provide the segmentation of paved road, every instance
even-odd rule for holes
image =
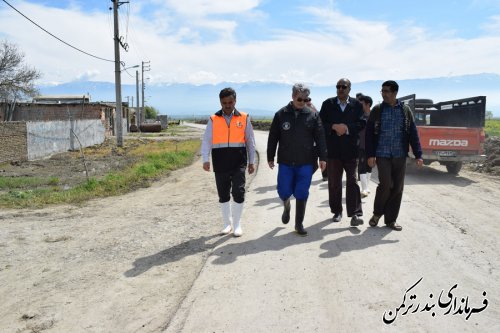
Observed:
[[[376,332],[380,331],[409,332],[500,332],[499,251],[500,213],[497,207],[500,200],[500,182],[496,179],[465,172],[458,177],[449,176],[440,166],[408,171],[399,223],[405,228],[401,233],[383,227],[370,228],[367,223],[372,211],[373,194],[364,200],[365,225],[350,229],[347,216],[339,223],[332,223],[328,203],[327,184],[321,181],[319,171],[314,176],[304,224],[310,235],[299,238],[293,231],[293,222],[284,226],[280,220],[282,208],[275,189],[277,170],[270,170],[265,161],[267,133],[256,131],[256,142],[261,161],[256,175],[249,187],[243,219],[244,236],[240,238],[229,237],[214,249],[191,289],[167,328],[166,332]],[[218,223],[218,215],[209,223]]]

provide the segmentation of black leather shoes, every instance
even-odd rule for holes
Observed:
[[[370,219],[369,221],[369,225],[372,227],[378,226],[377,225],[381,216],[379,216],[374,214]]]
[[[386,223],[386,226],[393,230],[397,231],[401,231],[402,230],[402,226],[401,226],[395,222],[388,222],[390,223]]]
[[[333,222],[340,222],[342,218],[342,213],[338,213],[334,214],[333,219],[332,217]]]
[[[351,219],[350,224],[352,227],[355,227],[359,225],[361,225],[365,222],[358,216],[354,215]]]

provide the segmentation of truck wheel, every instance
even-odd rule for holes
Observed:
[[[449,173],[452,174],[457,175],[461,169],[462,167],[462,162],[458,161],[460,162],[450,162],[446,164],[446,168]]]

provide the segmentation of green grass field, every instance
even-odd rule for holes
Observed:
[[[139,161],[130,167],[112,172],[99,179],[93,178],[67,190],[59,186],[59,178],[53,177],[46,179],[35,177],[0,177],[0,190],[4,190],[0,197],[0,208],[40,208],[47,205],[64,203],[77,204],[93,198],[120,195],[131,191],[139,187],[149,186],[150,183],[171,171],[189,165],[200,147],[200,140],[188,140],[179,142],[169,141],[152,142],[139,146],[129,153],[141,157]],[[42,189],[38,187],[44,185]]]
[[[500,137],[500,119],[492,119],[490,120],[486,120],[485,125],[485,132],[487,135],[488,136],[496,136]]]

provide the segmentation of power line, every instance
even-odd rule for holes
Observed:
[[[101,60],[109,62],[116,62],[113,60],[105,59],[94,55],[84,51],[68,43],[56,36],[51,33],[29,18],[9,3],[5,0],[1,0],[4,2],[10,7],[36,26],[51,36],[56,39],[70,47],[82,53],[87,55],[98,59]]]

